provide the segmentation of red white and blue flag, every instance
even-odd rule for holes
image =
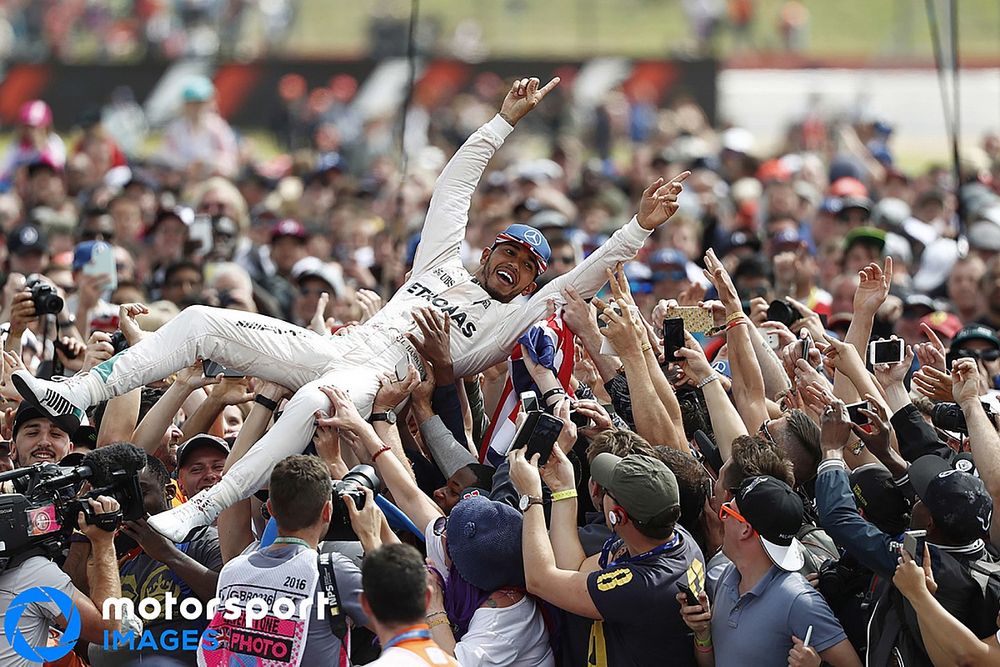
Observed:
[[[521,410],[520,393],[533,390],[537,393],[538,389],[532,379],[522,358],[522,345],[527,348],[533,360],[553,371],[568,395],[572,395],[571,382],[574,364],[575,341],[573,333],[563,321],[560,310],[550,316],[532,325],[519,339],[508,361],[508,375],[501,397],[483,441],[480,451],[480,460],[486,464],[497,466],[505,459],[516,434],[516,420]]]

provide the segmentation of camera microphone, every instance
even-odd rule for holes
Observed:
[[[112,474],[124,471],[129,476],[136,474],[146,465],[146,453],[141,449],[131,444],[122,442],[98,448],[86,454],[78,467],[86,469],[90,472],[86,476],[94,487],[102,487],[111,485],[116,481]]]

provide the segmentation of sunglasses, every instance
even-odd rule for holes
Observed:
[[[995,361],[1000,359],[1000,350],[994,349],[977,350],[961,348],[952,352],[952,357],[956,359],[961,358],[972,358],[984,361]]]
[[[740,522],[750,525],[748,521],[738,511],[732,507],[732,500],[724,503],[720,506],[719,515],[720,520],[724,520],[728,516],[733,518]]]

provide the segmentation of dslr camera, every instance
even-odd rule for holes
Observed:
[[[25,283],[30,291],[36,314],[39,316],[60,313],[64,306],[64,301],[58,294],[53,286],[43,281],[35,275]]]
[[[350,521],[350,516],[344,504],[343,496],[351,496],[358,510],[364,509],[366,498],[363,489],[368,487],[373,493],[377,493],[381,483],[375,469],[371,465],[361,464],[351,469],[341,480],[333,482],[332,492],[333,498],[333,512],[326,540],[357,540]]]

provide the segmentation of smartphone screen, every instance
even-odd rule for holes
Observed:
[[[407,377],[409,370],[409,360],[407,357],[403,357],[396,363],[395,370],[395,376],[397,381],[403,381]]]
[[[663,321],[663,334],[665,361],[681,361],[682,359],[676,355],[677,350],[683,348],[685,343],[684,332],[684,320],[681,318],[668,318]]]
[[[510,449],[512,450],[526,447],[532,435],[539,418],[543,413],[539,411],[527,411],[525,419],[516,433]]]
[[[814,342],[811,334],[807,331],[805,331],[803,336],[802,351],[802,359],[808,361],[810,350],[814,347]]]
[[[527,413],[540,411],[538,398],[534,391],[528,391],[520,394],[520,398],[523,410]]]
[[[861,402],[850,404],[846,406],[851,422],[858,425],[866,425],[870,423],[869,417],[860,412],[860,409],[871,411],[871,407],[869,401],[861,401]]]
[[[881,340],[873,341],[870,345],[870,360],[873,365],[880,364],[897,364],[902,362],[903,358],[903,341],[899,339],[894,340]]]
[[[535,454],[539,454],[539,465],[545,465],[549,459],[553,447],[561,432],[563,425],[560,420],[546,413],[538,413],[539,416],[531,435],[527,442],[526,458],[531,459]]]

